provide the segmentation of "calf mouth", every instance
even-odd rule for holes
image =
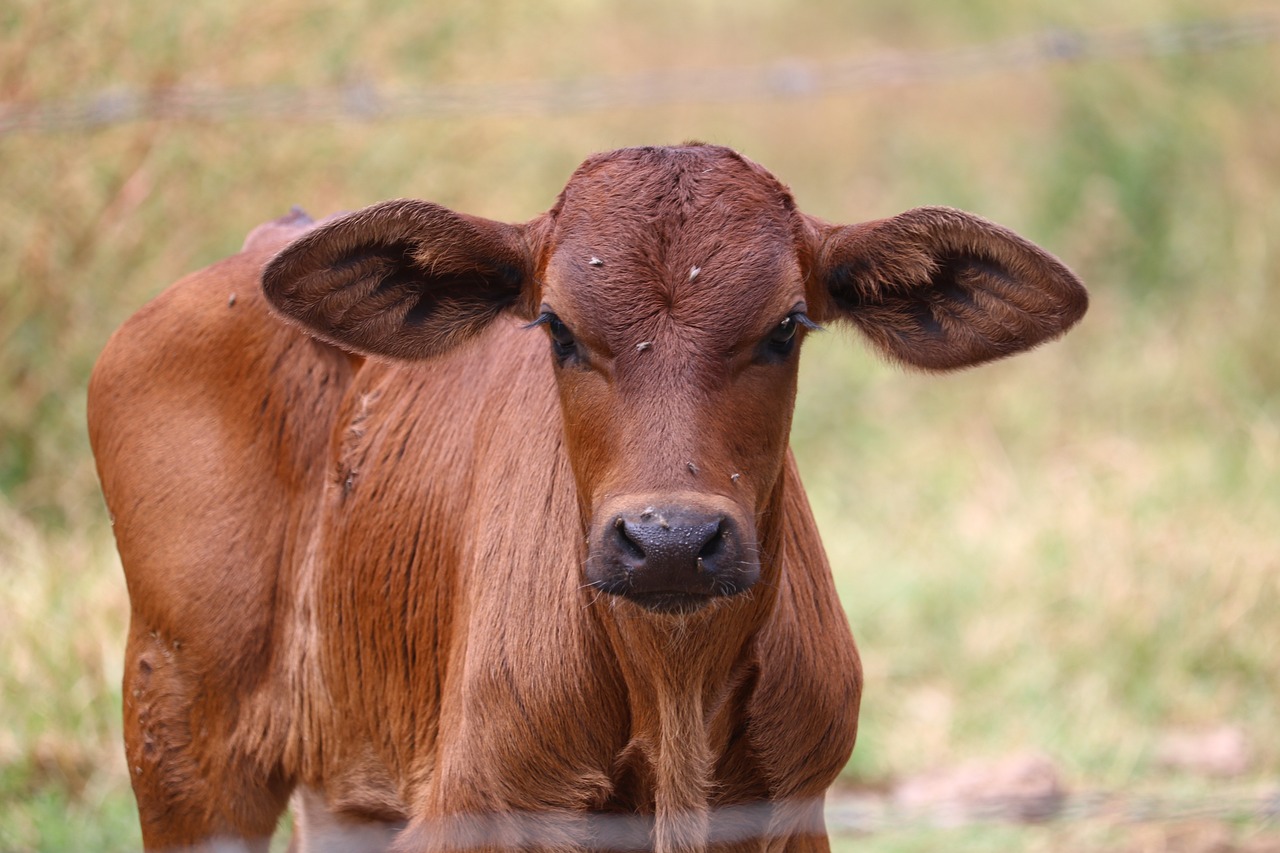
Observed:
[[[701,590],[651,589],[637,589],[633,578],[624,573],[608,579],[588,583],[589,587],[627,601],[652,613],[663,615],[686,616],[699,612],[716,601],[739,595],[749,589],[749,585],[740,586],[722,582]]]
[[[623,597],[635,604],[653,613],[678,616],[691,615],[703,609],[718,596],[694,593],[672,592],[648,592],[642,593],[623,594]]]

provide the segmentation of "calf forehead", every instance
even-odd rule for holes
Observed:
[[[728,150],[704,145],[674,149],[629,149],[589,159],[570,180],[555,209],[555,227],[545,283],[547,296],[560,304],[552,306],[574,314],[604,338],[636,332],[640,327],[668,325],[694,327],[710,338],[738,338],[790,308],[801,288],[801,260],[798,255],[800,222],[788,190],[764,170]]]

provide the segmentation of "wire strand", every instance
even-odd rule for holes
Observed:
[[[79,132],[144,121],[216,121],[246,119],[304,122],[381,121],[410,117],[434,118],[483,115],[554,115],[687,104],[801,99],[857,90],[916,84],[934,84],[964,77],[1026,70],[1045,66],[1222,51],[1280,41],[1280,17],[1243,16],[1113,31],[1048,30],[1037,35],[933,51],[896,53],[824,62],[796,58],[759,66],[585,77],[575,80],[405,86],[384,86],[363,78],[338,87],[308,88],[275,85],[233,88],[177,85],[148,89],[122,87],[64,99],[0,103],[0,134]]]

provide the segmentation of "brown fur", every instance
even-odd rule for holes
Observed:
[[[103,352],[90,386],[90,433],[126,573],[133,610],[125,676],[126,749],[148,849],[171,849],[236,837],[261,850],[296,786],[302,850],[326,832],[346,833],[352,849],[394,841],[397,850],[619,848],[825,850],[820,799],[853,748],[861,683],[859,662],[787,444],[799,355],[766,348],[791,312],[855,323],[887,356],[926,369],[952,369],[1025,349],[1065,331],[1085,310],[1084,290],[1064,266],[1012,233],[961,212],[928,208],[865,226],[832,227],[799,213],[786,189],[760,167],[723,148],[692,147],[617,151],[588,159],[547,214],[521,226],[491,222],[418,201],[390,202],[318,225],[296,215],[255,230],[242,254],[180,281],[127,322]],[[584,583],[624,513],[660,501],[725,518],[743,571],[759,571],[755,586],[680,615],[658,613]],[[569,359],[552,356],[545,331],[521,326],[551,309],[577,338]]]

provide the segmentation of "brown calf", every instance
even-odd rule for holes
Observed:
[[[1013,233],[963,212],[931,207],[860,225],[832,226],[798,212],[787,189],[760,167],[723,148],[630,149],[594,156],[576,171],[552,210],[521,226],[487,221],[417,200],[390,201],[316,226],[299,213],[253,232],[242,253],[178,282],[127,322],[100,358],[90,386],[90,432],[133,603],[124,687],[127,754],[147,848],[262,849],[294,791],[301,849],[826,850],[820,799],[853,749],[861,680],[858,658],[788,446],[801,340],[820,323],[852,322],[889,358],[928,370],[950,370],[1019,352],[1061,334],[1085,312],[1086,292],[1064,265]]]

